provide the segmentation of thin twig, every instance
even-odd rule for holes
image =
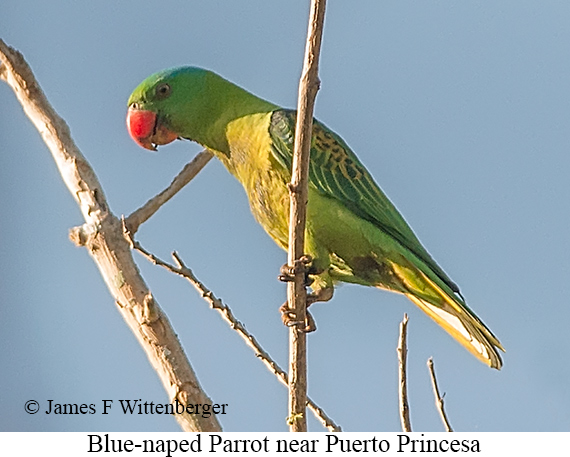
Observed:
[[[405,313],[403,320],[400,324],[400,330],[399,341],[397,349],[399,364],[399,405],[401,425],[404,432],[411,432],[412,430],[411,426],[407,390],[407,331],[408,317]]]
[[[153,297],[134,262],[129,244],[125,239],[121,222],[110,210],[102,188],[93,170],[72,139],[67,124],[55,111],[45,96],[31,70],[21,54],[0,40],[0,76],[14,91],[26,114],[37,129],[51,152],[64,182],[81,209],[85,222],[83,226],[73,229],[70,236],[77,245],[85,246],[99,269],[117,305],[119,311],[144,350],[151,364],[161,380],[171,402],[178,401],[184,405],[199,403],[212,404],[201,388],[196,376],[168,319]],[[188,431],[221,431],[221,427],[214,415],[206,419],[200,415],[183,413],[174,415],[182,429]]]
[[[304,254],[304,240],[306,220],[306,207],[308,195],[308,169],[312,131],[314,101],[320,84],[318,77],[318,66],[325,12],[326,0],[312,0],[311,5],[303,69],[299,87],[296,127],[291,181],[290,186],[289,242],[288,257],[288,265],[295,272],[293,281],[288,284],[288,298],[289,308],[295,315],[297,321],[304,325],[306,318],[306,303],[305,270],[296,266]],[[289,419],[290,431],[297,432],[307,431],[305,412],[307,384],[307,376],[306,333],[296,326],[292,326],[290,330]]]
[[[140,243],[131,238],[132,247],[139,252],[153,263],[162,267],[173,273],[183,277],[191,283],[205,301],[209,303],[212,309],[217,310],[230,327],[238,333],[238,334],[254,352],[256,357],[262,361],[265,365],[277,378],[283,385],[288,386],[288,379],[287,374],[271,357],[262,347],[256,339],[234,315],[230,308],[220,299],[215,296],[212,291],[205,286],[184,263],[180,257],[176,252],[172,254],[178,266],[175,266],[162,260],[142,247]],[[307,407],[313,412],[315,416],[329,431],[336,432],[342,431],[340,426],[336,425],[332,419],[326,415],[324,411],[310,399],[307,399]]]
[[[436,378],[433,360],[430,356],[427,362],[428,370],[429,368],[432,383],[435,400],[436,407],[440,415],[447,432],[451,432],[453,431],[446,415],[444,407],[444,398],[445,394],[441,397]]]
[[[129,231],[133,234],[137,231],[141,224],[150,218],[153,214],[157,212],[160,207],[170,199],[193,179],[210,160],[214,156],[209,150],[204,150],[195,156],[193,160],[184,166],[180,173],[176,176],[168,187],[145,203],[143,206],[136,210],[124,220]]]

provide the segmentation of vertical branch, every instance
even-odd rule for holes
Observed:
[[[408,399],[407,396],[407,331],[408,317],[405,313],[403,320],[400,324],[400,332],[399,341],[397,349],[399,364],[399,405],[401,425],[404,432],[410,432],[412,431],[410,419]]]
[[[444,402],[443,398],[440,394],[436,379],[434,366],[432,357],[430,357],[427,362],[428,368],[430,372],[431,379],[435,398],[436,407],[440,415],[447,432],[451,432],[453,431],[446,415],[444,408]]]
[[[288,284],[288,298],[289,308],[295,313],[296,319],[304,324],[306,317],[305,269],[300,259],[304,254],[304,245],[306,218],[306,206],[308,198],[308,168],[312,130],[314,101],[320,85],[318,77],[318,65],[325,11],[325,0],[312,0],[309,20],[308,33],[302,75],[300,80],[292,172],[290,187],[289,245],[288,254],[288,263],[294,272],[294,281]],[[306,334],[296,326],[291,326],[290,331],[289,408],[289,417],[290,431],[307,431],[305,410],[307,401]]]

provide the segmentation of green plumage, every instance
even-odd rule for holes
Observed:
[[[478,358],[493,368],[500,368],[502,362],[496,348],[503,349],[499,341],[466,305],[457,287],[427,252],[404,219],[388,199],[356,156],[339,136],[315,119],[313,129],[309,175],[309,198],[307,210],[306,253],[313,257],[313,264],[321,273],[315,276],[312,287],[317,291],[331,288],[339,281],[378,287],[405,294]],[[195,141],[210,149],[242,184],[248,196],[253,214],[271,237],[283,248],[287,249],[288,237],[289,196],[286,184],[290,181],[296,112],[282,109],[251,94],[209,71],[190,67],[183,67],[162,72],[148,78],[132,93],[129,104],[132,109],[157,113],[157,122],[180,137]],[[157,93],[157,88],[168,84],[169,96]]]

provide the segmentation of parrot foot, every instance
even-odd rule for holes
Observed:
[[[285,263],[281,268],[278,277],[279,280],[285,282],[293,282],[296,273],[300,272],[304,272],[304,285],[307,287],[311,285],[315,280],[309,276],[321,274],[323,270],[318,269],[312,265],[313,260],[311,256],[305,255],[295,261],[295,265],[292,267]]]
[[[305,333],[309,333],[315,331],[317,327],[313,317],[307,310],[306,313],[306,317],[304,322],[297,320],[295,312],[289,308],[287,301],[280,308],[284,325],[289,327],[296,326],[300,329],[299,330]],[[324,302],[329,301],[333,296],[334,288],[332,287],[320,289],[307,295],[306,302],[307,309],[312,304],[316,302]]]
[[[307,295],[307,307],[316,302],[326,302],[332,299],[334,292],[334,288],[333,286],[319,289]]]
[[[288,302],[285,302],[279,309],[282,315],[282,320],[285,326],[290,327],[297,327],[299,331],[305,333],[309,333],[315,331],[317,327],[314,319],[307,310],[305,320],[304,322],[297,320],[295,312],[288,307]]]

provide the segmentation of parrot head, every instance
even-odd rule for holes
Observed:
[[[229,155],[229,146],[227,142],[225,128],[231,120],[250,114],[269,111],[277,108],[277,106],[259,98],[210,71],[195,67],[177,67],[159,72],[146,78],[132,93],[128,102],[127,128],[135,142],[146,149],[155,150],[158,145],[165,145],[177,139],[186,139],[194,141],[214,151]]]
[[[193,118],[199,117],[204,115],[200,108],[207,77],[210,72],[195,67],[179,67],[162,71],[147,78],[133,91],[128,102],[127,127],[130,135],[137,144],[149,150],[156,150],[158,145],[164,145],[180,138],[188,138],[188,128],[201,122],[193,122]]]

